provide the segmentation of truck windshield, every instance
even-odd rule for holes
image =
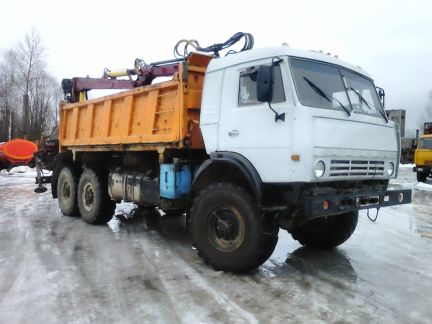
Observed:
[[[418,148],[421,149],[432,149],[432,138],[421,138],[419,141]]]
[[[368,115],[383,118],[384,112],[372,81],[360,75],[338,66],[319,62],[295,58],[291,58],[290,62],[295,82],[298,97],[301,104],[306,106],[320,108],[339,110],[345,110],[344,107],[348,108],[350,112]],[[311,83],[320,89],[327,96],[320,95],[311,85]]]

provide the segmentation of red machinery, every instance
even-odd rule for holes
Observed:
[[[219,43],[206,47],[201,47],[197,40],[181,40],[175,45],[174,52],[175,59],[160,61],[147,64],[141,59],[136,59],[134,63],[134,68],[116,71],[105,69],[102,78],[78,77],[70,79],[63,79],[61,85],[65,101],[71,103],[87,100],[87,92],[93,89],[115,89],[119,90],[130,89],[143,86],[150,85],[155,78],[162,77],[172,76],[178,71],[181,62],[185,61],[189,55],[189,47],[199,52],[210,53],[215,57],[219,57],[219,52],[228,48],[244,38],[244,43],[240,51],[244,51],[252,48],[254,43],[253,36],[248,33],[238,32],[223,43]],[[226,55],[236,53],[232,49]],[[122,77],[128,77],[128,79],[118,79]],[[188,75],[184,72],[184,76]]]
[[[32,142],[22,139],[16,139],[6,142],[0,144],[0,164],[6,165],[23,164],[28,164],[33,158],[34,153],[38,150],[37,145]]]

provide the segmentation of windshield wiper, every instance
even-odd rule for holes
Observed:
[[[327,100],[328,102],[332,103],[332,101],[327,94],[314,83],[307,78],[305,77],[303,77],[304,79],[311,88],[319,95]],[[352,116],[350,112],[338,99],[334,98],[347,114],[348,116]]]
[[[372,111],[372,109],[370,105],[362,95],[356,90],[352,87],[350,87],[349,90],[351,90],[355,93],[356,93],[360,100],[366,104],[368,108]],[[374,109],[375,107],[377,111],[378,110],[388,124],[388,121],[387,116],[383,113],[381,109],[379,109],[374,106]]]
[[[356,93],[360,100],[365,103],[370,110],[372,110],[371,106],[369,104],[361,94],[356,90],[352,87],[350,87],[349,90],[351,90]]]

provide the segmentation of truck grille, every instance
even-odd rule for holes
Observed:
[[[343,176],[356,177],[379,176],[384,176],[384,161],[366,160],[331,160],[330,164],[330,168],[329,177],[339,177]]]

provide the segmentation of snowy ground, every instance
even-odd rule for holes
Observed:
[[[431,323],[432,316],[432,184],[417,184],[412,168],[402,167],[399,179],[392,181],[393,186],[414,189],[413,204],[382,209],[376,222],[370,222],[363,211],[356,231],[348,242],[332,252],[319,252],[301,248],[286,232],[281,231],[278,245],[270,260],[252,274],[238,276],[212,270],[199,259],[184,228],[182,219],[154,218],[128,204],[118,205],[116,216],[107,226],[89,226],[79,219],[62,216],[49,191],[41,195],[34,194],[34,171],[27,169],[0,174],[0,323],[91,323],[147,323],[162,322],[169,323],[222,322],[226,323],[283,322],[374,322],[387,323],[400,322]]]

